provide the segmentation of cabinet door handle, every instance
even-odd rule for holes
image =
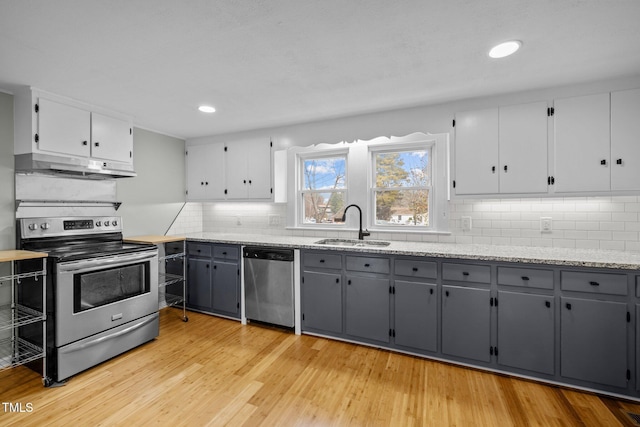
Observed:
[[[217,269],[217,265],[214,265],[213,268],[215,271]]]
[[[348,283],[346,284],[351,285],[351,280],[348,280]]]
[[[248,181],[250,185],[252,184],[252,180],[250,180]]]
[[[566,303],[566,305],[565,305],[568,310],[571,310],[572,309],[572,305],[570,303]]]
[[[449,297],[449,291],[446,291],[445,294],[446,297]]]
[[[504,165],[504,172],[507,172],[508,170],[508,165]]]
[[[201,185],[204,185],[204,182],[201,182]]]
[[[433,294],[434,290],[433,292],[433,289],[430,289],[430,294]]]
[[[338,278],[336,278],[336,283],[339,283],[340,281],[340,279]]]
[[[82,141],[82,145],[84,146],[87,146],[88,145],[88,141],[84,140],[86,141]]]
[[[597,286],[601,285],[599,283],[594,281],[590,281],[589,284],[592,286]]]
[[[545,305],[548,309],[549,308],[551,307],[551,303],[549,301],[545,301]]]
[[[100,142],[99,144],[99,142],[95,142],[94,145],[95,147],[99,147]]]
[[[243,183],[245,184],[248,182],[245,180],[243,180]]]
[[[491,169],[493,174],[494,172],[495,174],[496,169],[495,165],[494,167],[493,165]]]
[[[616,164],[621,165],[622,165],[622,159],[617,159],[616,162]]]
[[[604,166],[608,165],[607,164],[607,163],[606,159],[602,159],[604,160],[601,160],[600,164]]]

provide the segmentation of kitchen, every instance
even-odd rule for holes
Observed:
[[[225,83],[233,88],[237,98],[258,89],[257,86],[269,86],[273,92],[255,97],[267,100],[261,111],[254,111],[254,107],[243,103],[243,108],[257,116],[249,127],[241,122],[249,117],[238,114],[232,118],[216,100],[221,89],[193,87],[185,77],[179,88],[168,84],[170,76],[182,67],[166,63],[161,48],[150,48],[146,42],[145,30],[158,35],[153,19],[143,23],[135,41],[150,51],[126,51],[125,59],[140,64],[134,77],[122,77],[122,74],[129,74],[128,64],[120,63],[120,68],[107,62],[114,61],[114,48],[101,45],[104,58],[94,58],[104,69],[79,64],[82,77],[80,87],[64,89],[72,79],[60,74],[50,83],[42,76],[56,76],[53,70],[64,70],[65,62],[72,62],[73,54],[88,51],[89,46],[73,37],[75,33],[64,26],[71,18],[40,4],[57,19],[46,25],[40,22],[25,27],[36,28],[37,35],[43,38],[40,42],[57,53],[43,56],[25,48],[22,54],[46,63],[51,72],[18,70],[25,76],[9,69],[0,76],[0,85],[7,93],[0,93],[0,120],[3,122],[0,150],[2,150],[0,249],[16,247],[16,210],[26,209],[28,206],[16,207],[17,178],[14,164],[14,105],[18,86],[29,86],[29,84],[65,96],[133,115],[134,164],[137,177],[115,179],[117,202],[121,203],[116,214],[122,217],[125,236],[163,234],[187,235],[196,241],[213,235],[216,243],[239,243],[239,241],[225,240],[225,234],[247,235],[247,243],[255,243],[256,234],[267,242],[299,238],[306,246],[322,238],[357,239],[357,212],[348,211],[347,229],[294,223],[300,219],[291,200],[295,200],[294,186],[289,184],[286,190],[287,204],[258,198],[255,201],[219,201],[219,196],[208,200],[193,199],[193,189],[189,182],[191,159],[183,153],[196,146],[224,144],[232,151],[234,146],[252,141],[268,141],[273,144],[270,155],[287,149],[289,153],[303,151],[312,144],[327,144],[327,151],[348,149],[365,145],[356,141],[374,141],[378,137],[403,137],[417,132],[434,135],[449,134],[452,158],[455,158],[455,130],[451,121],[463,112],[545,101],[548,107],[555,105],[553,101],[591,94],[616,93],[640,88],[638,61],[628,54],[627,48],[615,48],[608,29],[616,28],[625,43],[637,46],[638,36],[634,20],[629,18],[638,16],[637,6],[627,2],[617,11],[601,2],[571,3],[572,8],[553,6],[558,16],[571,16],[572,11],[578,14],[576,34],[601,48],[605,44],[609,52],[606,59],[591,59],[590,66],[575,66],[571,62],[587,61],[588,58],[572,58],[568,53],[563,59],[560,52],[550,56],[559,63],[543,80],[537,80],[526,85],[509,79],[532,63],[519,63],[526,58],[528,45],[537,46],[522,34],[523,49],[510,58],[489,64],[484,51],[466,55],[481,63],[457,63],[458,71],[474,66],[480,70],[478,78],[459,71],[453,77],[460,90],[443,95],[414,99],[411,94],[420,86],[415,79],[417,73],[399,77],[395,64],[389,64],[389,73],[374,73],[375,66],[368,62],[375,47],[357,56],[347,48],[333,46],[335,58],[329,50],[320,51],[320,64],[341,63],[344,57],[368,66],[359,83],[352,78],[316,75],[316,84],[339,89],[332,89],[334,109],[327,110],[314,104],[323,100],[316,92],[316,98],[300,99],[300,86],[315,85],[305,79],[311,65],[299,64],[295,56],[305,43],[288,45],[288,60],[279,65],[268,54],[256,52],[256,57],[277,69],[273,76],[248,75],[255,80],[251,83],[244,81],[244,93],[240,83]],[[614,250],[635,258],[640,250],[640,238],[638,237],[638,192],[592,191],[559,196],[553,188],[534,195],[500,195],[499,191],[487,191],[481,196],[458,196],[455,188],[449,188],[451,200],[446,199],[440,205],[448,220],[439,222],[445,229],[423,234],[412,230],[376,231],[369,221],[364,228],[372,228],[372,235],[364,240],[392,240],[392,246],[403,243],[415,248],[421,244],[441,243],[462,248],[464,245],[489,245],[493,254],[500,254],[500,246],[551,248],[544,253],[550,257],[561,249],[589,250]],[[229,340],[251,346],[251,339],[260,340],[249,327],[232,332],[239,322],[231,322],[229,327],[222,319],[227,319],[189,313],[190,321],[175,324],[166,317],[161,319],[160,338],[149,344],[157,348],[165,331],[173,330],[186,335],[191,329],[196,335],[188,342],[203,339],[204,334],[217,335],[207,331],[207,326],[198,326],[198,323],[211,322],[211,330],[221,329]],[[220,37],[232,45],[234,37],[238,46],[249,46],[253,33],[266,29],[254,21],[261,10],[248,7],[221,11],[228,20],[226,31],[220,30]],[[301,11],[283,8],[269,17],[277,30],[271,42],[281,41],[305,22]],[[204,8],[205,12],[178,10],[166,5],[152,15],[160,22],[173,22],[174,14],[187,22],[187,18],[211,30],[206,21],[211,20],[213,9]],[[349,11],[336,6],[332,13],[323,8],[318,11],[337,20],[330,24],[333,31],[329,41],[335,42],[340,36],[360,38],[341,29],[351,25]],[[397,68],[410,67],[411,54],[417,53],[408,45],[383,42],[386,36],[393,40],[393,29],[389,35],[378,35],[373,40],[379,42],[379,49],[402,50]],[[180,97],[180,92],[196,94],[194,103],[213,102],[218,109],[211,119],[194,110],[184,114],[185,100]],[[134,99],[125,107],[110,79],[121,76],[124,88],[143,104],[135,104]],[[250,69],[255,64],[233,48],[221,49],[220,53],[237,59],[236,69]],[[373,22],[385,22],[386,18],[409,19],[405,14],[384,16],[384,7],[378,3],[369,17]],[[58,43],[68,43],[69,51],[54,51],[54,42],[46,40],[46,29],[58,30],[61,38]],[[286,84],[297,89],[286,95],[276,74],[286,72],[282,64],[289,65],[292,78]],[[376,96],[376,88],[384,94],[392,89],[405,96],[394,106],[382,103],[385,95]],[[179,104],[181,107],[170,113],[179,117],[179,120],[170,117],[167,112],[157,111],[152,116],[143,110],[154,103],[169,111],[167,104]],[[294,106],[285,120],[269,111],[269,104],[277,111],[280,102]],[[94,382],[106,381],[111,374],[110,370],[100,373],[100,367],[86,372]],[[30,10],[8,6],[15,15],[14,22],[36,19],[29,16]],[[369,203],[357,188],[349,192],[349,200],[365,208]],[[478,38],[473,32],[482,30],[466,20],[468,27],[455,26],[466,37]],[[349,347],[351,351],[381,363],[368,347]],[[144,79],[165,78],[155,92],[144,88]],[[555,29],[560,21],[551,20],[541,28],[538,20],[535,37],[541,37],[543,29]],[[5,40],[8,58],[17,60],[17,46]],[[145,345],[108,363],[121,364],[120,360],[131,360]],[[412,22],[436,25],[426,11]],[[175,35],[164,36],[165,49],[176,49]],[[540,218],[551,218],[550,230],[540,231]],[[296,335],[283,335],[282,344],[276,348],[283,350]],[[349,98],[338,96],[338,92],[351,85],[354,89]],[[474,11],[494,20],[495,9]],[[11,385],[4,385],[2,397],[11,401]],[[200,76],[196,62],[186,62],[190,72]],[[505,15],[525,19],[513,6]],[[76,387],[78,376],[60,389],[61,394],[71,386]],[[133,7],[131,19],[141,16],[139,6]],[[96,5],[87,6],[86,14],[95,6],[100,13],[109,13]],[[180,357],[175,349],[167,350],[166,356]],[[117,46],[126,45],[117,33],[109,34],[120,42]],[[229,22],[233,22],[249,34],[241,34]],[[521,34],[509,24],[509,36]],[[141,72],[148,67],[157,69],[157,74]],[[527,9],[532,14],[545,11],[545,5],[535,10]],[[133,361],[132,372],[145,361]],[[244,392],[250,399],[252,382]],[[456,175],[455,164],[449,174],[453,180]],[[438,271],[442,271],[442,260],[436,260]],[[587,32],[590,25],[603,31]],[[550,136],[554,118],[548,118]],[[554,159],[550,150],[546,158],[551,163]],[[256,50],[265,49],[265,44],[257,43]],[[4,26],[19,32],[15,24]],[[506,35],[490,33],[492,39]],[[296,163],[291,153],[286,161]],[[223,344],[218,336],[213,338],[218,345]],[[284,169],[273,164],[273,172]],[[224,381],[216,385],[223,388],[228,386]],[[495,8],[509,2],[495,2]],[[446,10],[433,11],[448,16]],[[116,21],[124,27],[128,20]],[[584,52],[585,49],[573,51],[573,55]],[[291,28],[281,29],[285,21]],[[315,346],[326,345],[320,339]],[[290,184],[294,180],[291,174],[287,179]],[[635,335],[630,325],[628,335]],[[34,376],[20,373],[34,381]],[[233,404],[224,408],[232,412]],[[474,15],[468,10],[462,16]],[[240,24],[245,19],[253,24]],[[358,166],[348,168],[355,173]],[[491,291],[494,292],[496,284],[492,282]],[[436,27],[445,32],[448,27]],[[175,123],[173,128],[163,123]],[[333,145],[345,141],[339,148]],[[34,405],[34,412],[38,412],[38,404]],[[554,275],[560,272],[553,266]],[[143,59],[136,61],[136,53]],[[637,406],[629,405],[637,413]],[[431,76],[437,81],[443,77]],[[635,354],[630,345],[629,354]],[[593,74],[585,73],[590,67]],[[100,89],[88,86],[105,86]]]

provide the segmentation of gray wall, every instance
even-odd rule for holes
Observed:
[[[185,146],[182,140],[134,127],[134,166],[138,177],[117,180],[117,200],[123,203],[118,212],[123,218],[125,236],[155,234],[164,235],[167,231],[185,203],[185,165],[184,156]]]
[[[13,96],[0,92],[0,250],[13,249],[15,246],[15,219],[14,188],[13,123]]]

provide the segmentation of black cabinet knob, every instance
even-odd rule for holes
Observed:
[[[600,164],[606,166],[607,162],[606,159],[602,159],[604,160],[601,160]]]
[[[507,172],[508,171],[508,167],[506,164],[504,167],[504,171]]]
[[[95,147],[99,147],[100,142],[99,144],[99,142],[95,142],[94,145]]]
[[[551,307],[551,303],[549,301],[545,301],[545,305],[548,309],[549,308]]]
[[[616,164],[621,165],[622,165],[622,159],[617,159],[616,162]]]
[[[491,169],[493,174],[494,172],[495,174],[496,169],[495,165],[494,167],[493,165]]]
[[[566,305],[565,305],[568,310],[571,310],[572,309],[572,305],[570,303],[566,303]]]
[[[85,146],[89,145],[88,144],[88,141],[82,141],[82,145]]]

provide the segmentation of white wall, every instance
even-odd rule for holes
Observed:
[[[640,201],[638,196],[528,199],[455,199],[450,202],[450,235],[436,235],[412,233],[373,234],[371,238],[508,245],[549,246],[640,251]],[[425,106],[331,120],[202,138],[201,141],[221,141],[229,143],[258,136],[271,136],[275,150],[321,143],[331,143],[361,139],[366,140],[381,136],[402,136],[414,132],[437,133],[452,132],[452,120],[456,112],[468,110],[544,100],[627,89],[640,87],[640,75],[631,77],[579,85],[553,88],[458,101],[439,105]],[[286,206],[266,203],[188,203],[184,216],[180,215],[175,225],[175,230],[276,234],[328,237],[355,237],[355,232],[330,232],[315,230],[286,230]],[[540,233],[539,221],[541,216],[553,218],[553,229],[551,233]],[[461,216],[471,216],[473,224],[472,231],[461,231]],[[269,225],[269,214],[279,217],[280,225]],[[202,228],[198,230],[198,215],[202,216]]]
[[[13,96],[0,92],[0,250],[13,249],[15,246],[15,208],[14,185],[13,124]]]

